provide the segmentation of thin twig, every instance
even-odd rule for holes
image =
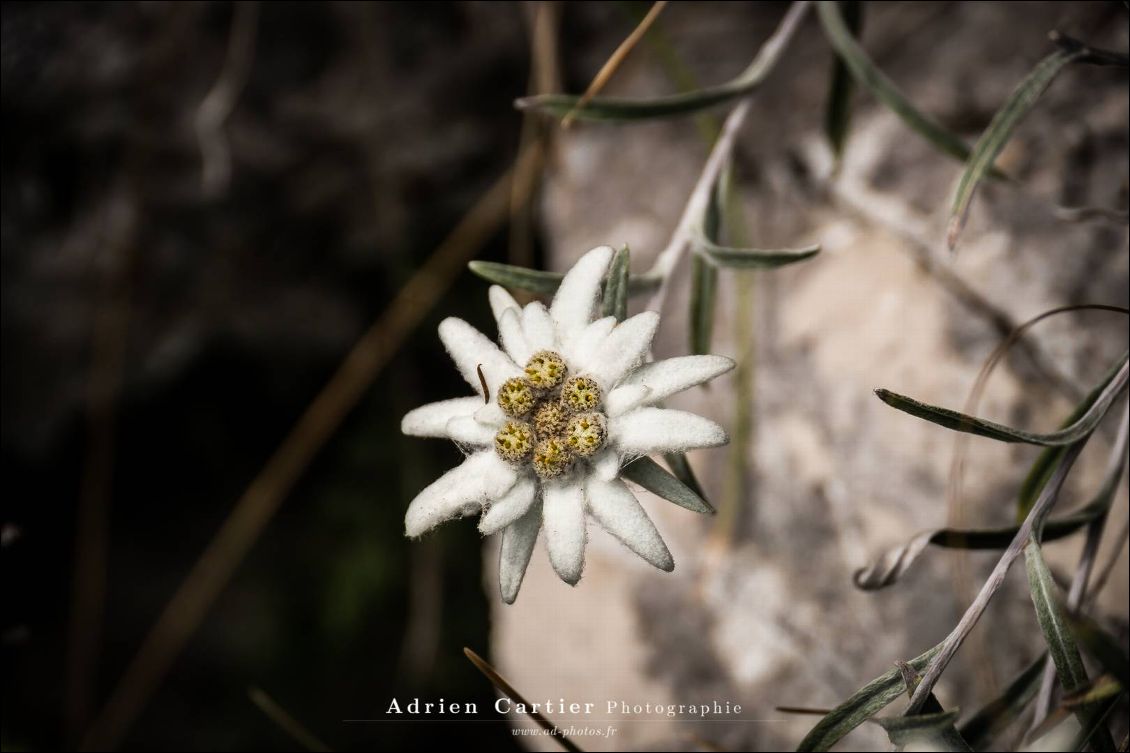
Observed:
[[[127,338],[131,308],[131,273],[137,212],[131,189],[124,184],[112,193],[106,204],[101,277],[92,331],[91,359],[86,398],[87,443],[76,522],[74,575],[68,641],[68,660],[64,710],[68,738],[74,743],[89,721],[97,678],[97,666],[102,640],[109,540],[109,514],[114,466],[117,405],[125,368]]]
[[[657,0],[637,26],[621,43],[598,72],[588,87],[576,103],[571,111],[565,115],[561,122],[561,128],[569,128],[576,117],[576,112],[586,106],[605,86],[623,62],[651,27],[667,4],[667,0]]]
[[[1084,545],[1071,583],[1066,601],[1067,612],[1078,612],[1083,603],[1109,513],[1109,508],[1088,525]],[[1130,406],[1123,416],[1117,437],[1112,447],[1104,477],[1103,491],[1113,494],[1120,483],[1127,461],[1127,439],[1130,426]],[[1054,662],[1047,662],[1045,667],[1031,728],[1039,726],[1051,710],[1056,673]]]
[[[647,274],[661,280],[660,287],[646,307],[651,310],[661,311],[670,283],[672,273],[691,239],[707,208],[710,196],[721,170],[729,159],[739,130],[749,112],[750,100],[747,95],[728,115],[679,221],[666,247],[657,257],[651,269]],[[760,82],[772,71],[802,21],[810,3],[802,1],[793,3],[775,32],[763,45],[749,68],[751,81]]]
[[[246,490],[160,615],[84,740],[84,748],[106,749],[116,747],[212,605],[293,486],[403,342],[464,269],[465,263],[504,223],[509,207],[511,177],[523,174],[531,153],[522,153],[513,168],[500,177],[411,278],[347,356]]]
[[[273,722],[290,737],[305,749],[317,753],[329,753],[332,749],[303,725],[299,722],[264,691],[257,687],[248,688],[249,699]]]
[[[194,117],[194,125],[202,158],[202,191],[206,197],[216,196],[227,188],[231,175],[231,149],[222,127],[233,110],[240,94],[246,83],[254,54],[259,7],[256,1],[234,3],[232,24],[226,56],[220,75],[200,104]]]
[[[535,706],[528,701],[485,660],[468,647],[463,649],[465,655],[478,670],[500,691],[514,702],[523,706],[526,710],[526,714],[536,723],[562,745],[565,750],[580,753],[581,749],[552,722],[537,710]]]
[[[540,184],[544,168],[551,156],[554,132],[544,120],[527,113],[523,118],[519,139],[519,152],[533,151],[537,157],[529,162],[529,176],[517,176],[512,185],[509,227],[509,260],[511,264],[522,267],[533,267],[534,205],[534,186]],[[529,15],[531,64],[527,89],[530,96],[559,89],[558,38],[560,7],[556,0],[542,0],[532,4]]]
[[[1039,528],[1058,497],[1059,492],[1070,470],[1092,433],[1067,448],[1062,458],[1006,550],[989,576],[978,595],[954,629],[943,642],[940,651],[930,663],[905,712],[907,716],[919,713],[941,674],[976,623],[1001,585],[1008,570],[1027,544],[1031,533]],[[1125,389],[1130,378],[1130,364],[1124,364],[1115,377],[1107,386],[1099,397],[1100,401],[1110,401]]]

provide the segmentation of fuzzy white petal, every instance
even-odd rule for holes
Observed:
[[[613,248],[606,246],[601,246],[591,250],[581,257],[564,277],[553,299],[550,309],[550,313],[561,337],[566,341],[571,339],[590,323],[597,300],[601,290],[601,283],[614,253]]]
[[[593,472],[596,476],[605,481],[610,481],[618,476],[620,469],[620,457],[616,450],[612,448],[607,448],[602,450],[595,456],[591,462]]]
[[[502,287],[498,285],[493,285],[489,288],[488,295],[490,305],[496,321],[500,321],[504,311],[511,308],[515,309],[517,313],[521,313],[521,308],[511,294]]]
[[[626,378],[624,384],[645,385],[651,390],[645,402],[651,404],[696,385],[701,384],[733,369],[735,364],[731,359],[722,356],[710,355],[692,355],[672,358],[645,364]]]
[[[533,551],[542,521],[541,503],[535,502],[524,515],[504,530],[500,551],[499,574],[501,597],[506,604],[513,604],[516,598]]]
[[[508,419],[496,402],[493,401],[484,405],[481,398],[477,398],[479,407],[473,414],[475,420],[496,430],[502,426]]]
[[[647,355],[659,321],[659,316],[654,312],[644,312],[627,319],[616,326],[600,346],[593,362],[589,364],[588,372],[596,379],[603,389],[607,390],[616,385],[624,375],[641,363]]]
[[[452,317],[444,320],[439,327],[440,338],[464,379],[481,395],[482,388],[476,369],[481,366],[492,396],[506,379],[519,375],[520,371],[510,358],[493,342],[465,321]]]
[[[521,476],[504,496],[492,502],[480,519],[479,528],[480,532],[485,535],[491,535],[508,526],[524,515],[528,511],[536,496],[537,484],[532,476]]]
[[[585,494],[589,512],[597,522],[639,556],[657,568],[669,572],[674,569],[674,562],[668,549],[656,528],[632,492],[619,479],[607,482],[590,475],[586,480]]]
[[[553,321],[544,305],[537,301],[527,304],[523,311],[522,326],[527,344],[533,351],[544,350],[553,350],[556,346],[556,333]]]
[[[583,570],[586,535],[586,520],[582,486],[575,480],[568,482],[548,483],[543,488],[543,524],[546,534],[546,542],[551,564],[561,579],[573,586],[579,581]]]
[[[564,355],[571,368],[577,372],[582,372],[588,369],[594,362],[595,357],[599,354],[601,346],[616,326],[616,317],[609,316],[596,320],[587,326],[567,344]]]
[[[725,432],[717,423],[692,413],[676,410],[644,407],[610,420],[609,433],[613,442],[625,453],[648,454],[658,452],[684,451],[689,449],[720,446],[729,441]]]
[[[491,450],[485,450],[471,455],[460,465],[450,470],[419,493],[409,506],[405,518],[406,534],[411,537],[417,537],[450,518],[475,512],[488,500],[502,497],[516,481],[516,471]]]
[[[499,318],[498,322],[500,337],[503,348],[515,363],[524,365],[534,352],[529,346],[522,328],[521,317],[521,309],[516,307],[506,309]]]
[[[402,419],[401,432],[407,435],[425,437],[449,437],[446,431],[448,422],[453,418],[472,414],[483,405],[483,399],[479,397],[466,397],[446,400],[423,405],[407,413]]]
[[[614,388],[607,396],[604,402],[605,412],[610,418],[622,414],[649,401],[651,390],[643,384],[623,384]]]
[[[488,425],[478,422],[471,416],[462,416],[451,419],[448,423],[446,430],[449,437],[456,442],[477,447],[490,447],[493,443],[496,430]]]

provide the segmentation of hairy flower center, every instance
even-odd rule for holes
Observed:
[[[599,385],[591,378],[583,376],[568,377],[568,369],[561,355],[551,351],[540,351],[531,357],[524,368],[524,376],[509,379],[498,389],[497,404],[510,419],[495,435],[495,448],[498,455],[509,462],[519,464],[529,463],[536,474],[543,479],[555,478],[567,472],[577,458],[589,458],[606,444],[607,418],[599,411],[602,395]]]
[[[521,422],[511,421],[505,424],[497,433],[494,440],[496,451],[502,458],[511,462],[520,462],[528,458],[534,449],[534,436],[529,426]]]
[[[587,412],[571,417],[565,429],[564,436],[566,443],[575,454],[581,457],[589,457],[604,445],[606,434],[606,420],[603,414],[595,412]]]
[[[564,378],[567,370],[563,358],[557,353],[550,351],[539,351],[530,358],[524,369],[526,377],[531,385],[540,390],[546,391],[551,390],[558,386]]]
[[[535,471],[540,478],[549,479],[562,475],[572,463],[573,455],[567,443],[559,437],[551,437],[540,442],[534,450],[532,463]]]
[[[537,410],[534,416],[534,426],[537,436],[542,439],[560,434],[565,428],[569,415],[558,400],[551,400],[543,403]]]
[[[599,403],[601,398],[601,390],[595,381],[589,377],[579,376],[574,376],[565,381],[562,387],[561,401],[572,412],[577,413],[595,410]]]
[[[498,405],[506,415],[515,418],[520,418],[526,415],[534,408],[536,401],[533,388],[526,380],[520,377],[515,377],[505,381],[499,389],[497,399]]]

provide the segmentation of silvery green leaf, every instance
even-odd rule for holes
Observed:
[[[951,710],[916,715],[885,718],[878,718],[874,721],[885,729],[892,744],[898,746],[913,746],[922,750],[949,751],[972,751],[971,747],[963,740],[954,727],[959,711]]]
[[[818,13],[828,40],[847,66],[858,83],[868,90],[905,122],[910,128],[922,136],[944,153],[963,161],[970,155],[970,149],[964,141],[915,108],[894,84],[877,68],[854,38],[844,19],[836,2],[818,2]]]
[[[737,77],[720,85],[678,94],[647,99],[631,99],[612,97],[597,97],[580,106],[581,98],[573,95],[555,94],[537,95],[516,100],[515,105],[518,109],[538,111],[559,118],[569,115],[578,120],[603,121],[629,121],[667,117],[689,114],[751,94],[762,82],[775,66],[807,10],[809,2],[794,2],[775,32],[764,44],[751,64]]]
[[[640,485],[644,488],[673,503],[692,511],[700,513],[712,514],[716,511],[704,499],[685,484],[650,458],[645,456],[631,462],[622,469],[621,476]]]
[[[690,352],[694,355],[701,355],[709,353],[713,330],[717,280],[717,270],[697,253],[692,255],[691,264],[691,280],[689,310],[689,326]]]
[[[853,79],[842,57],[835,54],[830,80],[825,113],[824,129],[834,156],[837,161],[841,157],[849,128],[851,109],[851,101],[854,85]],[[863,3],[855,0],[841,3],[842,15],[846,29],[853,37],[858,38],[863,22]]]
[[[518,289],[534,293],[549,295],[555,293],[563,278],[563,274],[554,272],[530,269],[502,263],[476,260],[468,263],[469,269],[478,276],[488,281],[512,289]],[[659,288],[659,280],[645,275],[636,275],[629,279],[629,294],[639,294],[652,292]]]
[[[1058,595],[1058,590],[1043,556],[1039,540],[1033,535],[1024,549],[1025,559],[1031,595],[1040,628],[1043,633],[1061,685],[1066,693],[1078,692],[1088,687],[1090,683],[1074,637],[1065,619]],[[1073,709],[1082,729],[1087,730],[1095,729],[1092,740],[1096,750],[1114,750],[1114,744],[1109,732],[1101,722],[1101,710],[1098,704],[1090,704]]]
[[[1118,373],[1080,418],[1064,428],[1050,433],[1029,432],[964,414],[953,410],[927,404],[885,389],[876,389],[876,395],[887,404],[906,413],[956,431],[972,434],[1010,443],[1024,443],[1052,447],[1058,447],[1073,444],[1094,430],[1108,410],[1116,397],[1127,387],[1127,356],[1123,355]]]
[[[618,321],[623,321],[627,316],[627,306],[629,294],[630,278],[630,256],[628,247],[624,246],[618,250],[614,256],[609,268],[603,293],[603,316],[615,316]]]
[[[948,245],[952,250],[965,223],[970,205],[978,185],[986,174],[1020,122],[1062,69],[1085,54],[1082,49],[1068,50],[1060,49],[1045,57],[1017,87],[994,117],[972,150],[954,196],[947,236]]]
[[[807,260],[819,253],[821,247],[817,244],[793,249],[772,249],[738,248],[720,246],[699,235],[693,241],[696,250],[703,254],[715,265],[728,268],[758,269],[779,267]]]
[[[824,751],[829,749],[850,732],[900,697],[906,690],[900,671],[896,667],[861,688],[820,720],[798,746],[797,751]],[[907,663],[916,671],[921,672],[943,647],[939,644]]]
[[[664,454],[664,459],[674,476],[703,500],[706,501],[706,495],[699,482],[685,454],[680,452],[673,452]]]
[[[853,583],[862,590],[878,590],[894,584],[916,561],[927,547],[931,545],[943,548],[973,550],[991,550],[1007,548],[1019,531],[1020,525],[994,528],[972,529],[941,528],[922,531],[900,546],[888,550],[869,564],[853,572]],[[1044,526],[1043,540],[1049,541],[1063,538],[1081,529],[1106,513],[1110,507],[1114,495],[1100,495],[1085,506],[1065,515],[1048,520]]]

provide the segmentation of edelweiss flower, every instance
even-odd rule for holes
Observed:
[[[621,466],[644,455],[724,445],[728,440],[721,426],[693,413],[654,407],[658,401],[731,370],[733,361],[719,356],[686,356],[644,364],[660,317],[649,311],[617,323],[614,316],[592,320],[613,250],[602,246],[584,255],[562,281],[549,309],[537,301],[522,308],[503,288],[492,285],[488,296],[499,327],[501,348],[464,321],[451,317],[440,323],[439,335],[461,374],[478,395],[432,403],[413,410],[401,421],[404,434],[452,439],[468,451],[466,460],[420,492],[410,505],[405,520],[407,536],[417,537],[450,518],[482,512],[478,528],[485,536],[503,531],[499,571],[501,594],[507,604],[515,600],[538,535],[544,527],[550,562],[561,579],[574,586],[583,570],[588,515],[646,561],[667,572],[675,567],[668,548],[634,495],[619,477]]]

